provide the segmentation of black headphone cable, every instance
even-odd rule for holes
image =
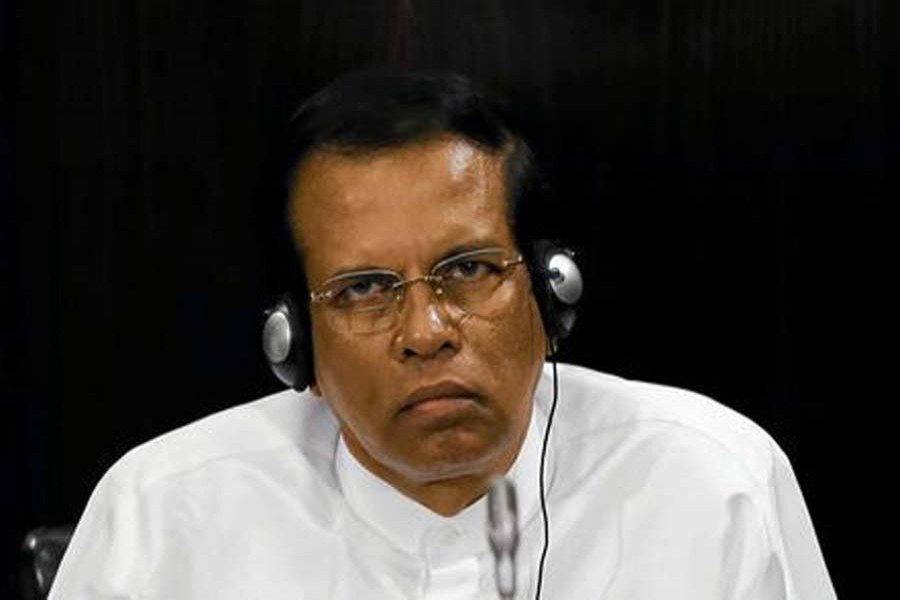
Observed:
[[[558,400],[558,376],[555,352],[550,358],[553,369],[553,398],[548,416],[541,452],[539,475],[540,498],[544,536],[544,542],[539,563],[538,577],[535,595],[535,600],[540,600],[543,578],[543,571],[549,547],[549,522],[546,502],[545,483],[545,465],[550,431]]]

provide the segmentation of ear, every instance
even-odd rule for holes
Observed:
[[[308,386],[312,394],[317,397],[320,398],[322,397],[321,391],[319,387],[316,383],[312,383]]]

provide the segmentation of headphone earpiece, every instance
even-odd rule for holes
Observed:
[[[312,354],[307,332],[309,327],[305,326],[305,309],[299,309],[290,294],[285,294],[275,305],[264,313],[265,318],[262,335],[263,351],[272,370],[279,380],[298,391],[303,391],[312,382]]]
[[[569,336],[574,326],[576,318],[575,306],[583,293],[583,280],[572,251],[546,240],[538,240],[533,245],[529,265],[533,290],[537,300],[544,326],[554,351],[559,341]],[[262,348],[270,367],[279,380],[297,391],[304,391],[314,380],[308,309],[306,305],[300,306],[290,294],[284,294],[275,305],[264,313],[265,319],[262,330]]]
[[[578,302],[583,292],[583,283],[581,273],[573,259],[574,255],[571,251],[564,249],[560,252],[552,255],[548,261],[547,272],[548,281],[554,295],[564,304],[572,306]]]
[[[559,341],[568,337],[574,327],[577,315],[575,308],[583,293],[583,280],[580,270],[574,260],[574,252],[547,240],[538,240],[534,242],[531,270],[534,289],[546,330],[551,342],[551,347],[555,350]]]

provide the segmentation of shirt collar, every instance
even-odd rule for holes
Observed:
[[[361,465],[350,452],[341,435],[335,459],[335,470],[346,501],[353,512],[382,536],[404,551],[414,554],[421,553],[428,536],[439,529],[450,527],[471,533],[478,532],[477,538],[486,545],[486,498],[483,497],[456,515],[449,517],[442,516],[404,495]],[[515,484],[520,511],[519,518],[520,528],[524,528],[537,514],[539,507],[539,465],[544,421],[542,411],[535,405],[522,448],[507,475]]]

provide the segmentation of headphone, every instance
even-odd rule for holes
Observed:
[[[551,350],[555,353],[559,341],[568,337],[574,326],[576,315],[575,307],[583,292],[583,280],[572,251],[547,240],[537,240],[532,244],[530,260],[526,258],[532,283],[532,289],[538,304],[544,326],[551,343]],[[263,351],[274,375],[286,385],[298,391],[303,391],[313,380],[313,354],[309,333],[310,329],[308,303],[299,304],[290,293],[285,293],[272,307],[265,311],[262,332]]]

